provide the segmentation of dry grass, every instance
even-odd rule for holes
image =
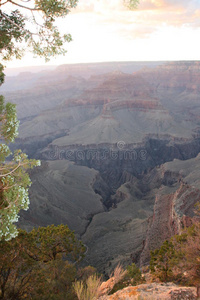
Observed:
[[[73,285],[74,290],[79,300],[82,300],[82,298],[81,298],[83,294],[84,289],[84,285],[82,281],[76,281]]]
[[[116,268],[114,270],[113,275],[115,282],[115,284],[119,282],[119,281],[123,279],[127,272],[126,269],[125,271],[119,263]]]
[[[76,294],[79,300],[97,300],[100,295],[100,288],[102,283],[101,278],[100,278],[95,274],[96,275],[92,275],[86,280],[85,284],[81,281],[79,281],[75,282],[73,286]]]
[[[112,277],[113,275],[115,284],[122,280],[126,274],[128,272],[122,268],[124,267],[122,267],[119,263],[116,268],[115,267]]]
[[[124,270],[120,264],[118,264],[116,268],[114,270],[110,278],[110,279],[105,282],[102,282],[101,278],[99,278],[96,274],[91,276],[87,279],[85,283],[83,281],[79,281],[75,282],[73,286],[76,294],[79,300],[97,300],[101,295],[101,300],[106,299],[106,295],[112,290],[114,285],[124,278],[125,275],[127,271],[124,271]]]

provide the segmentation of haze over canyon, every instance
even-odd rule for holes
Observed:
[[[87,247],[87,252],[83,263],[92,265],[106,274],[119,262],[126,264],[134,262],[141,266],[149,262],[149,251],[161,245],[163,241],[174,234],[179,233],[182,226],[191,222],[195,203],[199,200],[200,188],[200,61],[178,61],[176,62],[127,62],[63,65],[51,69],[37,70],[7,76],[5,83],[1,88],[6,100],[17,104],[18,117],[20,121],[19,136],[12,149],[20,148],[32,158],[41,159],[42,165],[30,172],[32,181],[30,192],[30,209],[26,212],[22,212],[18,225],[28,230],[35,226],[45,226],[49,224],[67,224],[79,237]]]

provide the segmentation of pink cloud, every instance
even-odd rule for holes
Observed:
[[[133,11],[129,11],[123,4],[123,0],[92,0],[82,1],[80,0],[78,7],[74,10],[73,14],[87,14],[89,19],[93,19],[93,23],[99,26],[108,26],[112,27],[113,32],[117,32],[126,38],[146,38],[163,26],[181,27],[185,26],[195,28],[200,26],[200,1],[190,0],[140,0],[140,3],[137,9]]]

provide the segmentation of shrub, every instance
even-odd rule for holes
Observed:
[[[75,292],[79,300],[97,300],[100,295],[100,289],[102,282],[100,277],[99,277],[95,274],[96,275],[92,275],[86,280],[85,284],[83,281],[76,281],[73,285]]]
[[[111,294],[112,294],[126,287],[131,285],[135,285],[143,283],[145,280],[142,276],[142,274],[140,270],[135,264],[135,263],[130,264],[132,265],[127,266],[124,276],[116,283],[110,293]]]

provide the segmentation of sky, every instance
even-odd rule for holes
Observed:
[[[62,33],[71,33],[73,41],[66,44],[67,54],[64,56],[59,56],[50,60],[49,65],[56,65],[72,63],[100,62],[109,61],[133,61],[186,60],[200,60],[200,0],[140,0],[138,8],[132,11],[128,10],[121,0],[79,0],[78,6],[70,12],[67,17],[58,21],[57,24]],[[7,67],[18,67],[40,65],[45,65],[44,59],[33,58],[33,54],[28,54],[20,61],[13,60],[7,64]]]

